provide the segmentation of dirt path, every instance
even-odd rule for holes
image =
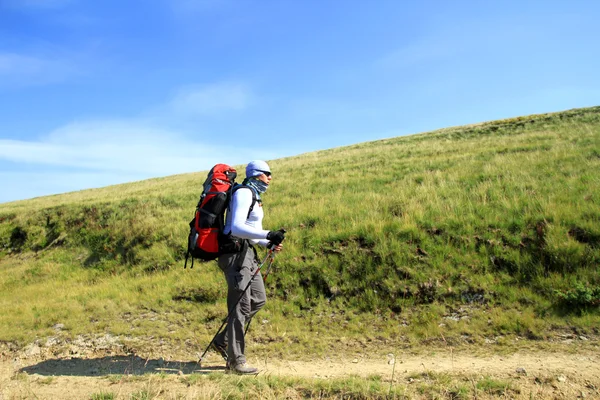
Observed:
[[[251,363],[261,369],[261,375],[330,379],[358,376],[365,377],[380,376],[383,381],[392,384],[410,386],[434,381],[443,374],[446,384],[450,381],[474,382],[484,376],[508,382],[519,390],[510,397],[523,398],[571,398],[600,399],[600,354],[593,348],[579,351],[573,349],[556,352],[522,351],[509,355],[476,356],[466,350],[441,349],[424,356],[401,354],[372,358],[356,358],[320,359],[309,361],[288,360],[284,361],[249,359]],[[4,357],[0,363],[0,400],[15,399],[89,399],[102,393],[112,393],[115,398],[129,399],[134,394],[144,392],[147,398],[218,398],[217,388],[198,383],[191,384],[186,377],[224,372],[223,365],[213,354],[200,366],[195,361],[167,361],[160,359],[149,359],[128,355],[111,355],[103,357],[51,358],[43,360],[38,357]]]

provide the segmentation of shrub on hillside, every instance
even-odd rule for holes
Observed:
[[[585,311],[596,310],[600,309],[600,286],[593,286],[585,285],[578,281],[573,288],[565,291],[557,290],[554,292],[558,300],[558,306],[569,312],[581,313]]]

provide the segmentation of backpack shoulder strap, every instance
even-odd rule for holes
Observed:
[[[248,218],[253,209],[254,206],[257,201],[257,194],[255,190],[255,189],[250,186],[241,184],[236,184],[232,191],[232,197],[234,192],[242,188],[247,188],[251,190],[252,196],[252,201],[247,217]]]

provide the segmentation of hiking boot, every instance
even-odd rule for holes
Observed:
[[[222,357],[227,363],[228,359],[226,348],[225,346],[218,345],[218,344],[214,342],[211,344],[211,348],[215,351],[222,356]]]
[[[253,367],[250,367],[247,363],[243,362],[245,363],[239,363],[235,365],[230,365],[230,370],[232,373],[241,374],[256,374],[258,373],[258,369]]]

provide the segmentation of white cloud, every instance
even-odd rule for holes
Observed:
[[[41,71],[46,63],[45,61],[34,57],[27,56],[11,53],[0,54],[0,74],[10,74],[18,72],[23,73],[37,73]]]
[[[146,125],[133,121],[90,121],[72,123],[54,131],[38,141],[0,140],[0,159],[17,163],[40,164],[58,167],[67,167],[103,171],[142,173],[152,175],[165,175],[193,171],[198,167],[198,154],[211,155],[219,153],[219,149],[203,144],[186,141],[179,133]],[[211,162],[211,156],[205,157],[202,162]]]
[[[389,52],[376,61],[376,65],[385,68],[407,67],[416,65],[427,61],[434,60],[446,57],[452,54],[452,51],[450,47],[437,41],[423,40],[411,43],[399,49]]]
[[[233,143],[216,146],[195,140],[193,136],[149,124],[143,121],[110,120],[75,122],[60,128],[46,136],[33,141],[0,139],[0,183],[3,189],[0,195],[0,202],[98,187],[150,178],[210,169],[215,163],[243,164],[255,158],[270,159],[276,156],[272,149],[241,147]]]
[[[254,101],[254,97],[251,91],[246,85],[239,83],[229,83],[219,83],[203,87],[188,87],[180,90],[172,100],[170,104],[172,110],[177,113],[191,115],[207,115],[219,113],[227,111],[241,111],[252,105]]]
[[[518,43],[526,38],[530,40],[536,40],[543,39],[543,34],[537,31],[526,21],[522,21],[518,18],[496,19],[492,18],[488,20],[478,20],[449,23],[447,21],[435,19],[427,34],[416,38],[410,42],[388,52],[375,61],[375,66],[384,69],[390,69],[412,67],[418,67],[427,63],[435,65],[450,61],[458,57],[472,57],[485,54],[495,54],[513,43]],[[497,29],[500,25],[504,29]]]
[[[78,72],[66,59],[48,58],[31,55],[12,53],[0,53],[0,85],[5,85],[20,84],[31,85],[53,83],[63,81]]]
[[[198,117],[212,116],[224,112],[241,111],[253,104],[254,97],[248,88],[240,83],[217,83],[206,87],[188,86],[181,90],[163,107],[157,107],[162,113],[141,113],[145,118],[94,120],[84,120],[71,122],[37,138],[24,140],[0,139],[0,187],[10,188],[0,194],[0,202],[97,187],[157,177],[211,169],[214,164],[221,163],[240,165],[254,159],[273,159],[279,157],[279,151],[261,143],[246,143],[242,146],[234,140],[222,141],[218,138],[204,138],[197,128],[202,121],[195,120],[193,131],[172,128],[175,120],[177,126],[182,126],[181,121],[191,121]],[[13,67],[0,63],[5,66],[5,73]]]
[[[59,172],[45,169],[41,169],[36,172],[4,172],[0,171],[0,179],[3,189],[0,193],[0,203],[37,197],[53,194],[63,193],[92,188],[98,188],[116,184],[142,180],[150,177],[142,174],[128,174],[112,172],[61,171]]]

